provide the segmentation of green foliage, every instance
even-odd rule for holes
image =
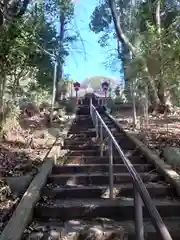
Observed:
[[[117,39],[121,42],[117,47],[117,54],[112,55],[112,50],[111,53],[111,58],[108,58],[108,66],[112,68],[119,59],[121,59],[123,65],[125,84],[127,89],[130,89],[129,85],[134,85],[134,89],[137,93],[136,96],[144,94],[146,88],[148,88],[149,99],[154,103],[158,104],[158,102],[165,104],[168,95],[172,99],[176,98],[178,103],[179,99],[178,97],[180,83],[178,70],[179,68],[179,51],[180,47],[179,42],[179,14],[180,6],[177,1],[164,0],[160,2],[160,12],[158,9],[158,5],[159,1],[154,0],[136,1],[130,1],[120,0],[115,2],[116,14],[120,17],[116,20],[120,24],[121,30],[124,33]],[[101,33],[99,42],[102,47],[110,46],[109,44],[112,40],[111,32],[115,32],[112,28],[112,19],[111,14],[113,11],[107,0],[102,0],[94,10],[91,20],[90,25],[91,30],[100,35]],[[112,38],[117,38],[116,31]],[[131,50],[134,56],[130,57],[130,52]],[[109,60],[113,63],[114,64],[109,64]],[[160,26],[158,23],[160,18]]]
[[[3,60],[2,65],[1,71],[3,70],[4,74],[9,75],[12,79],[12,85],[19,85],[19,81],[29,72],[36,72],[36,76],[38,81],[40,85],[44,86],[48,85],[52,85],[53,69],[52,59],[49,55],[45,54],[44,49],[48,51],[53,51],[52,47],[56,48],[55,40],[56,32],[53,26],[46,21],[43,10],[41,4],[37,9],[39,13],[38,17],[36,18],[37,22],[34,21],[34,9],[32,8],[24,17],[18,24],[13,24],[9,27],[3,27],[3,34],[0,38],[0,42],[4,42],[6,44],[0,44],[3,47],[1,52]],[[16,37],[12,38],[12,34],[16,34]],[[13,39],[11,42],[11,38]]]
[[[116,99],[111,99],[107,101],[107,107],[112,111],[110,112],[114,113],[118,112],[119,106],[119,105],[124,103],[125,102],[123,98],[121,97],[123,96],[119,96],[119,97],[114,98]]]
[[[179,89],[180,80],[179,75],[180,61],[180,49],[179,33],[178,23],[180,19],[176,18],[172,25],[171,25],[166,29],[161,29],[161,35],[158,34],[156,26],[147,24],[147,33],[142,36],[141,41],[139,54],[126,66],[129,78],[132,79],[139,79],[136,84],[137,88],[141,91],[144,91],[144,88],[147,84],[147,73],[144,72],[144,64],[143,59],[146,59],[146,61],[149,73],[155,81],[157,88],[158,88],[159,81],[163,78],[163,82],[166,90],[170,92],[173,99],[178,95]]]
[[[49,1],[44,2],[46,3],[32,5],[29,12],[27,12],[22,20],[19,24],[11,25],[11,28],[3,28],[4,33],[0,40],[5,43],[0,45],[3,46],[1,53],[3,53],[3,51],[6,58],[3,64],[3,66],[7,65],[6,69],[10,70],[8,66],[11,66],[12,70],[19,68],[27,69],[36,73],[36,78],[39,85],[46,88],[52,86],[53,73],[54,69],[54,65],[52,57],[53,53],[60,52],[59,58],[63,59],[69,54],[66,46],[76,40],[76,36],[67,35],[64,41],[64,45],[60,44],[58,38],[57,34],[57,30],[54,25],[54,21],[48,21],[47,16],[53,12],[48,12],[48,4],[53,5],[58,17],[58,11],[71,16],[72,19],[73,9],[72,11],[73,6],[70,2],[66,1],[56,1],[49,3]],[[17,34],[16,38],[12,45],[10,41],[12,34]],[[6,45],[8,49],[11,44],[11,52],[6,56]]]
[[[48,17],[54,20],[55,19],[59,19],[60,15],[63,13],[67,21],[71,20],[74,14],[74,5],[72,1],[70,0],[45,0],[44,3],[44,4]]]
[[[39,104],[45,100],[50,102],[52,97],[52,92],[54,69],[54,59],[58,60],[60,64],[64,64],[67,56],[69,55],[69,46],[77,40],[77,35],[67,31],[67,25],[72,19],[74,15],[74,6],[70,0],[62,1],[63,0],[45,1],[34,1],[29,4],[28,12],[26,8],[29,1],[25,0],[20,8],[16,9],[19,11],[16,19],[12,19],[12,22],[9,22],[0,26],[0,76],[0,106],[2,109],[5,102],[15,107],[10,107],[10,113],[18,106],[19,102],[23,99],[29,102],[35,102]],[[64,39],[60,39],[59,30],[57,27],[57,19],[63,16],[64,17],[65,31]]]
[[[124,46],[124,43],[120,43],[118,42],[116,33],[114,28],[113,21],[109,7],[109,4],[107,0],[103,0],[105,1],[101,1],[99,5],[95,7],[95,8],[91,17],[90,25],[90,29],[99,36],[99,41],[98,41],[101,47],[105,48],[106,46],[108,53],[107,54],[103,63],[106,68],[109,69],[114,72],[118,72],[120,73],[120,77],[124,77],[126,82],[127,81],[128,81],[125,70],[125,65],[126,65],[129,58],[129,49]],[[129,16],[130,16],[129,10],[131,7],[131,1],[129,0],[123,1],[125,0],[118,0],[120,1],[116,1],[118,14],[120,17],[121,21],[122,29],[125,30],[127,35],[131,36],[129,31],[130,29],[130,25],[132,25],[132,29],[136,27],[132,24],[136,22],[134,21],[133,20],[130,24],[130,20]],[[115,42],[116,46],[114,49],[114,44],[112,46],[112,39],[114,43]],[[111,49],[109,52],[108,50]]]
[[[75,113],[76,107],[76,99],[74,98],[70,98],[68,99],[64,99],[60,101],[59,102],[59,107],[68,114],[70,114]]]
[[[96,33],[104,32],[105,31],[109,29],[109,26],[112,21],[112,19],[111,15],[108,10],[108,4],[106,0],[105,2],[95,7],[94,12],[93,12],[91,17],[91,21],[89,25],[91,30]]]
[[[137,14],[136,15],[137,20],[139,23],[140,31],[143,32],[147,32],[148,30],[148,24],[155,26],[156,24],[156,7],[157,1],[153,0],[149,1],[150,0],[147,0],[141,3],[140,3]],[[173,22],[179,14],[179,12],[180,8],[176,2],[176,1],[165,0],[161,2],[161,11],[163,14],[161,18],[161,26],[166,29],[170,27]]]
[[[31,87],[28,92],[26,94],[26,98],[25,98],[27,102],[35,102],[39,105],[44,102],[47,101],[45,102],[51,103],[51,99],[52,99],[51,95],[53,95],[47,90],[43,89],[39,87],[32,90]]]
[[[115,89],[115,93],[116,97],[119,97],[120,95],[120,87],[118,85]]]

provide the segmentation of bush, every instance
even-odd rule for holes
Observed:
[[[71,114],[75,112],[76,108],[76,101],[75,103],[74,99],[69,99],[71,100],[67,100],[65,104],[65,110],[67,114]]]
[[[124,103],[121,97],[116,97],[118,98],[108,100],[107,105],[108,108],[112,110],[111,111],[112,113],[116,113],[118,111],[119,107],[119,105],[120,105]]]
[[[44,102],[48,103],[50,104],[52,99],[52,95],[48,92],[50,91],[41,88],[37,88],[36,90],[29,92],[26,96],[26,101],[29,102],[35,102],[38,106]]]
[[[13,125],[19,124],[17,120],[19,116],[21,111],[20,110],[19,106],[11,102],[6,106],[5,107],[3,112],[3,116],[1,111],[0,116],[0,131],[5,132],[9,131]]]

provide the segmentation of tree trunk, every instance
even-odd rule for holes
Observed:
[[[6,78],[4,74],[2,73],[0,77],[0,84],[1,82],[0,87],[0,132],[2,129],[4,121],[4,116],[5,118],[4,113],[4,94],[6,82]]]
[[[157,92],[157,87],[156,87],[154,79],[152,78],[148,70],[148,68],[149,67],[145,66],[144,70],[147,76],[149,85],[150,85],[150,90],[151,94],[152,104],[154,105],[155,109],[159,104],[160,103],[159,98]]]
[[[127,37],[123,32],[121,26],[120,16],[118,16],[116,9],[115,1],[113,0],[108,0],[109,5],[113,19],[114,24],[116,32],[118,39],[122,44],[122,47],[124,44],[135,57],[137,55],[137,51],[136,47],[133,46]],[[148,79],[148,84],[150,88],[150,92],[152,101],[153,108],[155,111],[160,107],[158,106],[162,105],[161,103],[165,101],[164,94],[164,84],[162,78],[161,78],[159,92],[161,94],[158,94],[158,90],[154,80],[152,76],[150,75],[146,59],[143,59],[144,66],[145,66],[144,70],[147,75]],[[157,10],[156,14],[157,20],[157,24],[159,28],[161,27],[160,24],[160,0],[158,0]]]
[[[160,78],[157,88],[158,90],[158,95],[159,99],[162,104],[166,104],[165,98],[164,85],[162,81],[161,80]]]
[[[133,106],[133,110],[132,108],[133,112],[133,127],[136,128],[137,124],[137,120],[136,107],[135,92],[134,86],[134,82],[132,82],[131,91]]]
[[[125,86],[125,95],[128,100],[132,99],[131,98],[130,89],[129,80],[127,76],[127,74],[126,67],[128,63],[130,60],[130,52],[127,46],[125,46],[127,45],[123,43],[121,44],[122,46],[122,55],[121,59],[123,67],[124,76]]]
[[[64,62],[62,54],[63,44],[64,35],[65,29],[65,16],[63,12],[61,12],[60,17],[60,24],[59,41],[59,51],[58,56],[57,71],[56,88],[57,90],[58,88],[59,81],[61,81],[63,73],[63,64]],[[56,101],[58,98],[57,92],[56,91]]]
[[[136,56],[137,54],[137,49],[133,46],[129,40],[123,32],[120,24],[120,20],[118,15],[117,14],[116,8],[114,0],[108,0],[110,9],[112,14],[113,20],[115,27],[116,33],[119,40],[122,44],[126,45],[130,52],[132,52],[132,55]],[[154,108],[158,108],[157,107],[159,104],[159,99],[157,93],[157,89],[156,89],[154,80],[150,75],[147,66],[146,61],[143,59],[145,66],[145,71],[147,74],[149,82],[149,86],[150,85],[153,98],[153,102]]]
[[[127,45],[127,46],[129,49],[133,54],[134,55],[136,55],[136,51],[137,52],[135,47],[134,47],[126,36],[123,32],[120,24],[120,18],[117,14],[116,8],[114,0],[108,0],[110,9],[111,11],[112,16],[116,32],[118,38],[121,43]]]
[[[165,91],[165,86],[163,76],[163,52],[161,38],[162,38],[161,33],[161,0],[159,0],[157,1],[156,12],[156,23],[159,36],[159,50],[160,48],[159,57],[159,67],[160,65],[159,72],[159,82],[157,87],[158,95],[160,101],[161,107],[161,111],[167,111],[168,105],[170,104],[169,93],[166,94]]]

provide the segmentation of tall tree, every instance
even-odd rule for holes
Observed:
[[[166,89],[170,82],[166,81],[167,75],[167,58],[165,50],[169,53],[168,46],[172,45],[172,33],[172,29],[177,21],[180,7],[177,1],[163,0],[165,1],[155,0],[148,0],[144,1],[136,0],[127,0],[129,1],[121,0],[116,1],[114,0],[103,0],[94,10],[90,24],[91,29],[96,33],[103,33],[100,43],[104,48],[107,44],[107,40],[111,38],[110,32],[113,32],[112,27],[113,22],[115,33],[113,37],[118,39],[119,45],[117,59],[120,57],[123,64],[125,83],[128,87],[131,81],[135,81],[138,86],[136,89],[141,89],[141,91],[145,91],[145,86],[149,86],[149,97],[155,109],[160,105],[166,105],[168,99],[167,96],[167,89]],[[175,42],[177,43],[176,47],[178,48],[178,44],[176,40],[177,35],[173,37]],[[147,82],[145,84],[142,79]],[[173,89],[171,85],[170,90]]]
[[[164,97],[161,96],[166,94],[165,93],[165,88],[161,86],[164,84],[163,80],[159,77],[161,66],[162,68],[161,63],[159,59],[161,54],[162,53],[162,49],[158,48],[158,54],[155,55],[158,57],[154,58],[159,60],[155,61],[158,62],[159,70],[156,72],[152,74],[150,63],[152,56],[155,57],[154,53],[152,51],[152,47],[151,49],[149,45],[149,55],[141,55],[141,59],[143,66],[143,71],[144,71],[148,81],[147,84],[149,85],[151,98],[154,108],[158,108],[159,105],[165,105],[166,101]],[[118,12],[117,9],[117,5],[115,1],[113,0],[108,0],[109,7],[111,11],[112,16],[116,32],[119,41],[124,42],[124,43],[132,53],[132,54],[136,59],[138,57],[139,53],[139,49],[137,45],[133,43],[133,42],[129,36],[128,38],[128,33],[125,34],[125,33],[122,28],[122,21],[121,16]],[[165,5],[165,1],[163,6],[159,3],[161,3],[160,0],[156,1],[148,1],[152,6],[150,9],[151,13],[148,15],[142,15],[146,18],[147,22],[147,26],[149,26],[152,24],[148,23],[148,17],[149,15],[152,21],[153,22],[155,17],[155,23],[154,25],[155,29],[154,34],[155,32],[157,37],[155,41],[155,39],[151,39],[152,43],[157,45],[157,41],[159,37],[160,38],[162,42],[162,37],[160,29],[162,28],[161,19],[162,14],[162,9],[167,11],[166,12],[167,16],[169,12],[169,5]],[[161,94],[159,94],[159,90],[160,90]],[[140,6],[142,7],[141,3]],[[146,33],[145,38],[147,35]],[[168,2],[167,0],[166,3]],[[170,14],[171,16],[171,11]],[[140,17],[142,16],[141,14]],[[160,47],[159,43],[158,44]],[[157,66],[156,69],[157,71]]]
[[[53,20],[57,25],[58,26],[57,31],[57,36],[58,44],[57,49],[55,53],[57,61],[57,70],[56,89],[58,89],[59,82],[63,79],[63,68],[65,61],[66,58],[69,54],[68,48],[69,44],[70,44],[77,40],[77,34],[71,33],[73,32],[70,33],[68,29],[73,19],[74,13],[74,3],[70,0],[65,0],[67,1],[62,0],[58,0],[50,1],[48,0],[45,2],[47,9],[51,9],[50,10],[48,14],[48,17],[52,18]]]
[[[111,40],[112,38],[116,39],[116,32],[113,27],[112,22],[113,24],[113,20],[111,14],[109,10],[108,1],[106,0],[102,1],[100,5],[96,6],[91,17],[90,28],[92,31],[98,34],[100,33],[102,34],[100,38],[99,42],[102,47],[107,47],[105,46],[111,47]],[[119,63],[119,70],[122,62],[123,71],[123,75],[125,82],[125,87],[127,94],[128,98],[129,96],[129,82],[128,77],[126,71],[126,66],[130,59],[130,53],[129,49],[126,45],[123,40],[121,41],[120,42],[117,38],[116,56],[115,54],[116,61],[120,62]],[[130,25],[128,12],[129,10],[131,1],[130,0],[124,1],[120,0],[122,1],[118,1],[118,10],[120,15],[121,13],[121,17],[123,20],[123,25],[122,27],[127,30],[128,29],[129,31],[129,23]],[[113,66],[114,64],[114,60],[112,64]]]

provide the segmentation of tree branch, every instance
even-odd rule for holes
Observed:
[[[21,6],[18,12],[17,9],[17,3],[22,2],[19,0],[19,2],[12,0],[13,1],[8,0],[4,0],[3,3],[1,0],[0,5],[0,25],[1,27],[4,23],[4,21],[3,21],[5,16],[4,11],[4,9],[6,9],[5,13],[6,11],[8,14],[8,10],[15,11],[13,12],[14,18],[13,20],[17,20],[21,18],[26,11],[29,3],[30,3],[30,0],[24,0],[21,4]]]
[[[156,15],[156,22],[159,35],[161,32],[161,17],[160,13],[161,7],[161,0],[157,0]]]
[[[128,47],[130,51],[131,51],[133,55],[136,55],[137,51],[137,50],[131,43],[125,34],[123,33],[120,22],[120,16],[118,16],[116,9],[115,3],[114,0],[108,0],[110,9],[112,14],[113,20],[115,27],[116,33],[120,42],[123,43],[125,43]]]
[[[21,8],[17,16],[17,18],[19,18],[25,13],[29,3],[30,3],[30,0],[24,0],[22,4]]]

